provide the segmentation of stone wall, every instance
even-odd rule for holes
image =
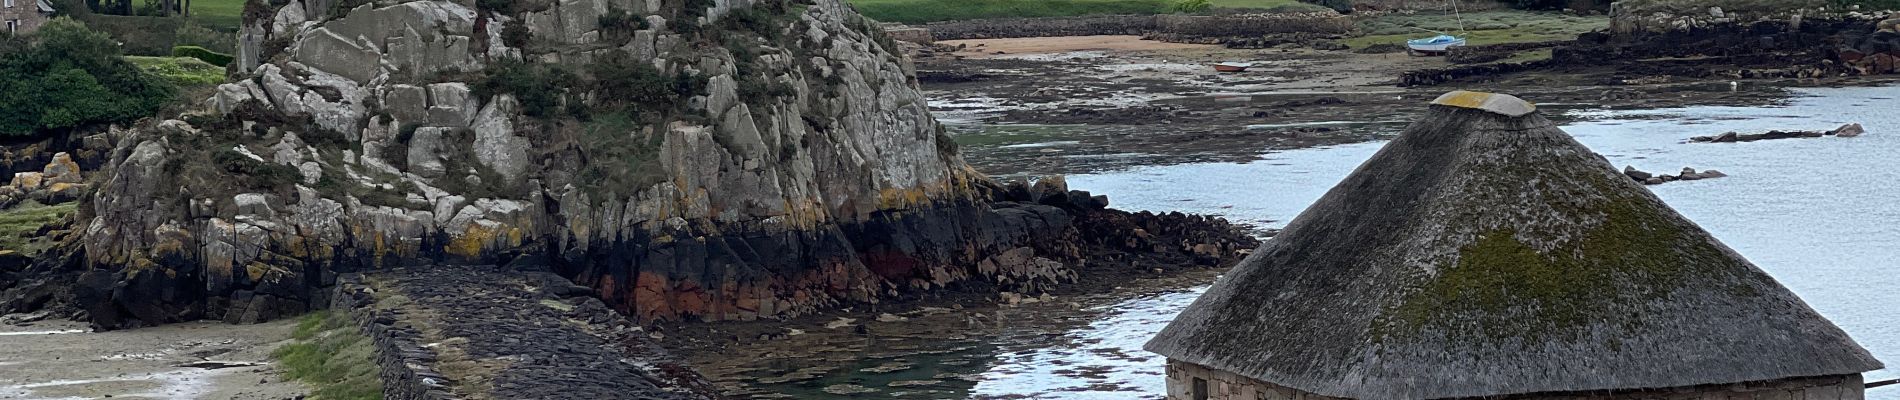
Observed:
[[[1645,4],[1620,2],[1612,5],[1610,32],[1623,37],[1718,28],[1725,25],[1746,25],[1764,22],[1788,23],[1797,27],[1804,21],[1837,21],[1842,20],[1879,21],[1893,15],[1892,11],[1827,9],[1823,8],[1803,9],[1775,8],[1759,10],[1725,9],[1719,6],[1685,12],[1659,10]]]
[[[1495,398],[1514,400],[1579,400],[1598,399],[1700,400],[1713,397],[1734,400],[1774,400],[1797,399],[1824,400],[1864,400],[1864,383],[1860,374],[1821,377],[1795,378],[1779,380],[1663,389],[1524,394],[1501,396]],[[1310,393],[1191,363],[1169,360],[1167,370],[1167,400],[1195,400],[1196,379],[1203,381],[1208,400],[1340,400],[1336,398]]]
[[[1138,35],[1154,30],[1156,21],[1153,15],[1099,15],[1089,16],[1034,18],[1011,18],[934,22],[925,25],[935,40],[1077,36],[1108,35]]]
[[[505,399],[556,398],[634,398],[660,400],[717,400],[722,398],[704,377],[654,344],[642,329],[592,297],[593,292],[543,270],[546,266],[463,266],[443,265],[400,269],[341,277],[332,310],[350,317],[373,342],[387,400],[445,400],[459,397]],[[521,360],[496,364],[493,360]]]
[[[419,332],[412,327],[396,325],[398,316],[392,311],[375,307],[377,300],[375,293],[363,280],[359,274],[340,278],[330,306],[332,312],[346,315],[374,345],[376,363],[380,368],[380,377],[384,386],[384,398],[394,400],[447,400],[457,398],[448,391],[446,384],[451,383],[435,366],[438,357],[432,349],[421,345]]]
[[[1325,12],[1203,15],[1118,15],[1038,18],[1014,18],[935,22],[925,26],[935,40],[1108,35],[1156,35],[1175,38],[1256,36],[1279,33],[1317,33],[1336,34],[1351,31],[1352,19],[1336,12]]]
[[[887,23],[882,26],[887,35],[894,40],[927,45],[931,44],[934,40],[931,32],[928,28],[907,26],[908,25]]]
[[[1453,10],[1453,3],[1456,2],[1457,10],[1464,12],[1491,10],[1505,8],[1504,4],[1496,1],[1482,0],[1352,0],[1352,5],[1359,10],[1377,10],[1381,11],[1390,10],[1439,11],[1449,12]]]
[[[1330,12],[1302,13],[1243,14],[1233,15],[1161,15],[1156,17],[1156,30],[1162,33],[1169,33],[1199,36],[1253,36],[1278,33],[1328,33],[1337,34],[1350,32],[1353,27],[1352,19],[1341,14]]]

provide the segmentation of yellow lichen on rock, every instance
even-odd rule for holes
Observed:
[[[1536,111],[1535,105],[1511,95],[1459,90],[1446,93],[1435,99],[1431,104],[1479,110],[1512,117],[1520,117]]]

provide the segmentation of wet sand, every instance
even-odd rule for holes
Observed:
[[[231,325],[218,322],[195,322],[109,332],[90,332],[84,324],[67,321],[44,321],[23,325],[0,325],[0,372],[0,399],[220,399],[253,400],[302,398],[308,391],[301,383],[285,380],[270,366],[269,353],[289,337],[296,324],[295,319],[255,325]]]

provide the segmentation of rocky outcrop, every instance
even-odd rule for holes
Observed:
[[[51,161],[40,172],[15,172],[8,183],[0,186],[0,209],[5,209],[24,201],[34,201],[44,204],[64,203],[77,200],[86,189],[85,180],[79,166],[68,153],[61,152],[54,155]]]
[[[1655,185],[1678,181],[1690,181],[1728,177],[1725,173],[1712,169],[1699,172],[1692,168],[1685,167],[1678,175],[1654,174],[1636,169],[1632,166],[1627,166],[1622,173],[1638,183],[1649,185]]]
[[[1558,49],[1553,55],[1560,65],[1617,60],[1638,60],[1675,57],[1684,61],[1643,67],[1657,74],[1700,77],[1765,78],[1812,78],[1844,74],[1864,75],[1896,73],[1895,60],[1900,60],[1900,36],[1880,28],[1881,21],[1893,18],[1893,12],[1821,7],[1778,6],[1762,8],[1739,3],[1732,7],[1686,10],[1676,9],[1662,2],[1619,2],[1613,9],[1611,27],[1607,32],[1582,35],[1578,45]]]
[[[1773,130],[1762,133],[1748,133],[1728,132],[1713,136],[1696,136],[1689,139],[1690,142],[1701,143],[1726,143],[1749,142],[1767,140],[1802,138],[1814,138],[1830,136],[1843,137],[1856,137],[1865,133],[1865,129],[1859,124],[1851,123],[1829,131],[1789,131]]]
[[[1126,217],[1103,209],[1107,200],[1072,194],[1050,179],[1042,196],[1020,197],[965,165],[941,127],[929,116],[908,64],[886,35],[839,0],[700,0],[666,1],[563,0],[508,3],[506,9],[449,1],[382,1],[344,7],[294,1],[247,13],[241,79],[220,86],[203,114],[141,125],[120,137],[89,201],[81,244],[69,302],[102,328],[209,318],[242,323],[269,319],[327,305],[338,275],[416,265],[543,262],[562,275],[598,290],[600,300],[643,321],[748,319],[795,315],[842,305],[914,298],[939,290],[1003,290],[1031,293],[1087,275],[1090,257],[1078,251],[1087,221]],[[1233,259],[1247,240],[1223,222],[1200,220],[1194,242],[1160,243],[1145,250]]]

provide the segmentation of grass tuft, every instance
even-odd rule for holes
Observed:
[[[178,87],[186,87],[216,85],[225,82],[225,68],[207,63],[198,59],[189,57],[167,57],[127,56],[124,58],[147,73],[160,78]]]
[[[383,398],[378,366],[374,363],[373,346],[369,339],[347,323],[345,316],[327,311],[320,311],[304,316],[299,322],[291,337],[297,341],[279,348],[271,355],[278,361],[288,377],[304,381],[316,388],[311,398],[321,400],[378,400]]]
[[[29,256],[38,252],[42,243],[33,243],[37,237],[30,237],[43,226],[56,222],[70,215],[76,209],[78,202],[72,202],[49,206],[29,200],[21,203],[8,210],[0,211],[0,250],[14,250]]]

